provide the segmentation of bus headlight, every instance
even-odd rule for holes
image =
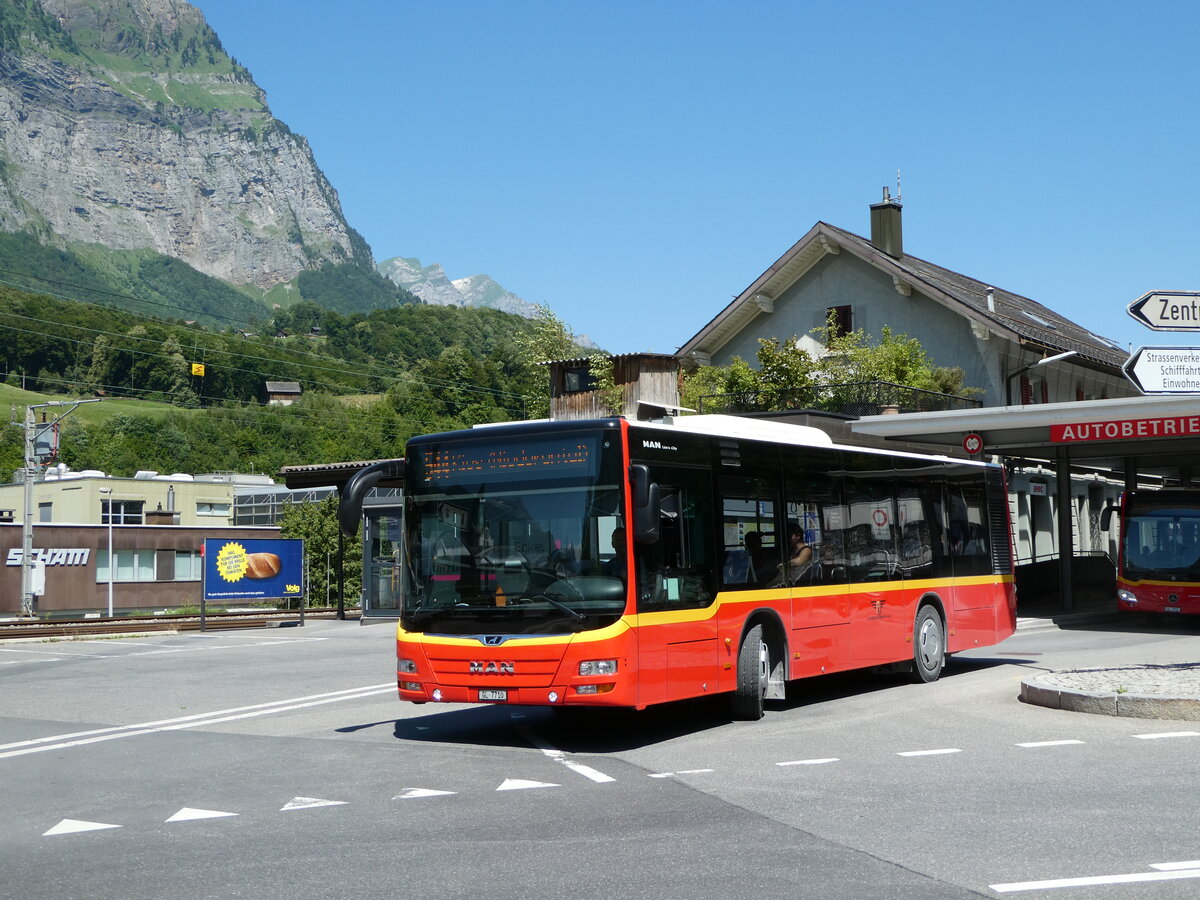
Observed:
[[[616,659],[606,659],[604,660],[593,660],[580,662],[579,667],[579,676],[604,676],[615,675],[618,670],[618,664]]]
[[[1117,591],[1118,599],[1122,602],[1130,604],[1136,604],[1138,600],[1135,594],[1127,590],[1121,589]]]
[[[398,658],[397,663],[397,669],[399,673],[414,674],[417,672],[416,662],[414,660],[402,658]]]

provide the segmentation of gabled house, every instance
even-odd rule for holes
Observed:
[[[840,330],[862,329],[878,340],[884,326],[917,339],[936,365],[963,368],[966,385],[981,389],[984,406],[1038,403],[1131,396],[1137,393],[1120,370],[1128,355],[1120,345],[1082,327],[1036,301],[971,278],[904,252],[900,203],[890,198],[885,188],[883,202],[871,206],[871,235],[869,239],[820,221],[677,351],[684,366],[725,365],[736,355],[754,364],[759,338],[796,339],[809,352],[823,352],[811,331],[825,325],[832,313]]]

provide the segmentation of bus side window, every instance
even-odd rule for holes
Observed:
[[[710,534],[711,503],[703,474],[689,470],[657,470],[652,474],[659,487],[662,515],[659,540],[655,543],[634,545],[638,584],[638,609],[642,611],[706,607],[715,599],[714,556]]]
[[[979,486],[950,483],[948,495],[950,551],[955,575],[987,574],[990,570],[990,551],[986,521],[983,489]]]
[[[719,478],[719,500],[721,506],[722,566],[721,574],[723,587],[735,589],[751,589],[772,586],[777,582],[784,549],[777,530],[777,484],[762,477],[730,476]]]

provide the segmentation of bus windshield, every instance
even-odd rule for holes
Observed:
[[[1159,492],[1136,495],[1127,501],[1122,539],[1124,568],[1127,575],[1148,578],[1171,576],[1189,581],[1200,581],[1200,493],[1184,495]]]
[[[620,456],[616,431],[594,431],[520,437],[424,439],[409,445],[410,472],[405,509],[406,542],[405,587],[401,599],[401,624],[408,631],[468,635],[561,634],[603,627],[616,621],[625,611],[626,600]]]

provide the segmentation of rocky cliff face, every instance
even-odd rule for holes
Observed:
[[[428,304],[459,307],[467,305],[467,300],[463,295],[446,276],[441,264],[435,263],[423,267],[419,259],[397,257],[380,262],[377,267],[380,273],[397,285],[409,291]]]
[[[536,318],[538,306],[508,291],[487,275],[476,275],[450,281],[439,263],[422,266],[419,259],[398,257],[381,262],[377,268],[382,275],[431,304],[454,306],[487,307],[529,318]]]
[[[116,249],[152,249],[229,282],[268,288],[327,261],[371,264],[369,248],[344,220],[337,195],[316,165],[307,142],[271,116],[262,91],[226,53],[198,10],[181,0],[39,0],[26,3],[0,0],[0,21],[12,25],[0,54],[0,230],[33,230],[49,240],[101,244]],[[20,19],[45,12],[42,20]]]

